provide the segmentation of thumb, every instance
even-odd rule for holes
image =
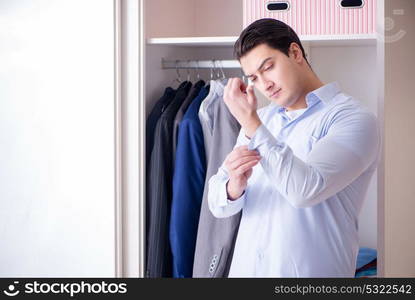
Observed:
[[[245,173],[246,178],[249,179],[253,172],[253,169],[252,168],[247,171]]]
[[[248,103],[255,106],[255,108],[257,104],[257,100],[255,95],[253,86],[251,85],[249,85],[246,90],[247,91],[247,95]]]

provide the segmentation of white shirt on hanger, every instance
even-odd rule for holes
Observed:
[[[202,102],[199,109],[198,115],[201,123],[202,129],[204,134],[205,148],[206,156],[210,152],[210,148],[213,146],[208,143],[206,138],[208,135],[211,136],[214,128],[214,124],[212,123],[214,118],[213,106],[212,104],[219,99],[219,100],[223,100],[223,95],[225,86],[227,82],[227,78],[223,80],[210,80],[209,85],[210,85],[208,94]]]

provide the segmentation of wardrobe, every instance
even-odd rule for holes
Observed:
[[[377,115],[383,139],[383,155],[376,174],[372,179],[360,217],[359,230],[360,246],[377,249],[377,277],[415,277],[415,243],[412,236],[415,223],[413,216],[415,187],[413,183],[415,111],[413,98],[415,38],[415,5],[413,0],[292,0],[282,1],[260,0],[138,0],[16,1],[2,1],[1,19],[3,25],[2,69],[0,151],[2,159],[0,191],[2,209],[1,236],[3,244],[1,255],[3,277],[54,277],[144,277],[146,257],[145,231],[146,213],[146,118],[167,86],[177,87],[177,70],[184,81],[189,75],[194,83],[198,72],[201,78],[208,80],[220,70],[214,68],[182,69],[187,65],[221,65],[227,78],[244,75],[233,58],[233,45],[243,28],[256,18],[265,16],[279,18],[293,26],[299,34],[312,67],[323,82],[337,81],[345,92],[355,97]],[[364,14],[359,12],[361,8],[339,8],[347,2],[363,7]],[[261,107],[269,102],[256,92]]]
[[[179,74],[183,81],[188,75],[193,79],[197,71],[204,80],[210,79],[210,69],[180,69],[175,62],[183,66],[190,61],[218,61],[233,60],[233,45],[243,28],[256,19],[263,17],[274,17],[286,22],[295,28],[301,39],[312,68],[325,84],[336,80],[345,92],[355,97],[377,115],[379,108],[382,89],[379,85],[378,75],[384,63],[378,55],[380,41],[376,31],[376,16],[379,4],[374,1],[363,1],[367,15],[359,18],[359,8],[351,8],[341,7],[341,1],[331,0],[311,1],[307,0],[287,1],[232,0],[226,1],[212,0],[208,1],[194,0],[152,0],[142,2],[142,48],[143,54],[142,79],[143,89],[142,93],[146,117],[167,86],[171,86]],[[377,173],[371,181],[361,213],[359,226],[360,246],[377,249],[378,237],[383,232],[378,232],[378,223],[383,221],[377,218],[379,188]],[[226,77],[242,77],[243,73],[240,68],[223,68]],[[327,20],[332,16],[330,10],[337,9],[341,15],[338,20]],[[261,107],[269,102],[256,90]],[[285,5],[280,12],[269,4]],[[142,235],[141,248],[145,244]],[[145,255],[145,250],[141,249],[141,256]],[[141,198],[145,199],[144,189]],[[142,265],[139,272],[143,272]],[[143,256],[140,261],[145,261]]]

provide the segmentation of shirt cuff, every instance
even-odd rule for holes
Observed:
[[[241,145],[247,145],[250,141],[251,139],[246,135],[245,131],[241,128],[241,135],[240,133],[239,139],[240,139],[238,144]]]
[[[220,207],[224,207],[228,205],[234,205],[239,203],[242,202],[245,197],[245,190],[240,197],[234,200],[232,200],[228,199],[227,188],[227,184],[229,180],[229,177],[227,180],[223,182],[221,187],[220,190],[220,196],[219,198],[220,200],[218,204]]]
[[[275,137],[271,134],[264,124],[261,124],[257,129],[254,134],[251,138],[248,144],[248,150],[257,150],[261,156],[265,156],[270,150],[276,147],[280,149],[284,147],[284,143],[279,143]]]

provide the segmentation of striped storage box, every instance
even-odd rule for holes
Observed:
[[[298,35],[346,35],[371,34],[375,33],[376,0],[349,1],[345,0],[292,0],[282,1],[260,0],[244,0],[244,6],[243,10],[244,16],[244,28],[257,19],[266,18],[274,18],[282,21],[288,24],[296,31]]]

